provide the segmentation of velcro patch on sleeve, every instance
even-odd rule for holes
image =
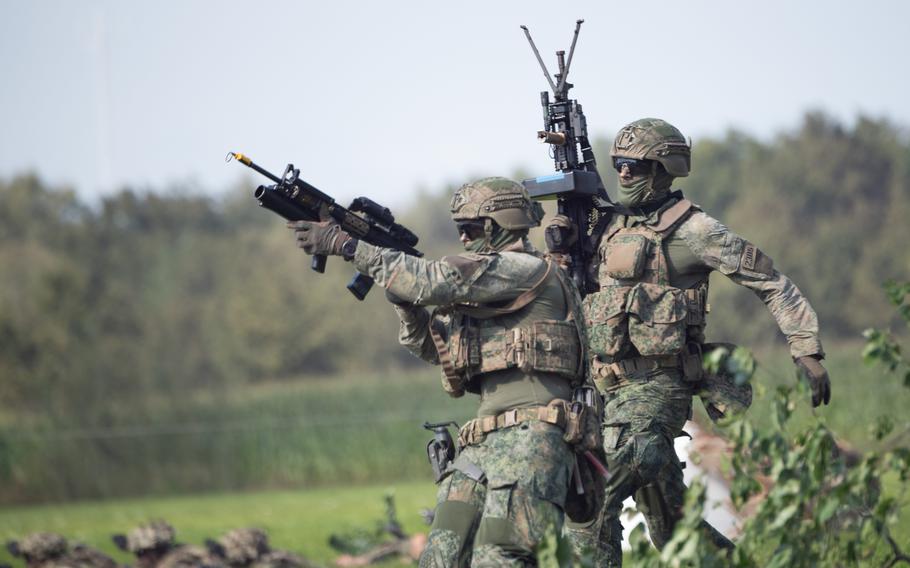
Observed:
[[[757,247],[751,243],[745,242],[740,262],[740,269],[752,273],[759,274],[767,276],[771,276],[773,271],[773,262],[771,258],[766,255]]]

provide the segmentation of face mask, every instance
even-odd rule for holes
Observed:
[[[471,240],[464,244],[466,251],[478,253],[499,251],[518,240],[520,236],[510,231],[505,230],[496,225],[492,230],[492,235],[488,231],[484,237]]]
[[[671,186],[674,178],[668,173],[664,171],[660,167],[658,173],[635,179],[627,186],[623,186],[620,182],[618,190],[618,202],[627,207],[638,207],[665,197]]]
[[[617,199],[619,203],[627,207],[635,207],[640,205],[647,201],[651,198],[652,194],[650,186],[651,176],[644,176],[644,177],[634,180],[627,186],[620,183],[618,189],[618,195]]]

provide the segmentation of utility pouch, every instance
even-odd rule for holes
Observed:
[[[688,343],[680,356],[682,365],[682,372],[684,380],[688,382],[698,382],[702,380],[704,375],[703,368],[703,363],[702,350],[700,345],[696,343]]]
[[[601,427],[603,406],[600,395],[593,386],[582,386],[575,389],[573,393],[573,400],[568,406],[566,414],[566,422],[564,440],[571,445],[576,452],[594,451],[600,449],[602,444],[602,438]]]
[[[542,372],[555,373],[573,380],[578,376],[578,368],[582,348],[576,324],[572,321],[542,320],[533,323],[530,341],[531,349],[529,356],[531,367],[535,370]]]
[[[687,308],[685,291],[677,288],[651,283],[639,283],[632,290],[627,304],[629,316],[629,335],[632,343],[642,356],[663,355],[671,355],[681,353],[685,347]]]
[[[629,342],[628,314],[626,312],[627,299],[632,287],[626,286],[604,286],[600,291],[589,294],[583,299],[583,307],[587,325],[589,350],[594,355],[606,357],[612,357],[625,350]]]
[[[611,278],[624,280],[637,279],[641,276],[646,262],[649,241],[644,235],[636,234],[620,234],[611,239],[605,252],[606,260],[605,271]]]
[[[617,377],[613,366],[609,363],[602,361],[599,357],[595,356],[590,361],[590,375],[593,383],[599,393],[604,394],[608,392],[617,382]]]
[[[579,402],[572,402],[567,408],[565,429],[563,439],[570,445],[574,447],[578,445],[584,439],[585,418],[588,413],[588,408],[583,404]]]

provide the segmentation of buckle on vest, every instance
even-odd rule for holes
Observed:
[[[505,428],[513,426],[519,423],[518,416],[518,409],[513,409],[503,413],[500,417],[502,418],[502,423],[501,428]],[[497,419],[497,424],[499,421]]]

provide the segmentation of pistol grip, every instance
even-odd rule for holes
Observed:
[[[311,269],[319,273],[324,273],[327,259],[326,255],[314,255],[312,258],[311,265]]]

